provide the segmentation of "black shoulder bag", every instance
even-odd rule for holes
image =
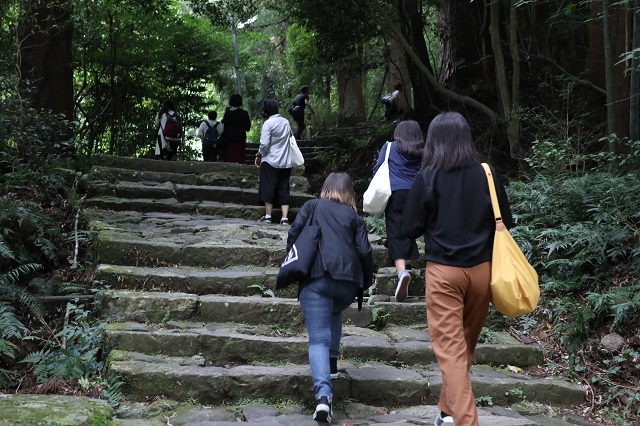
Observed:
[[[279,289],[294,283],[299,283],[309,278],[318,250],[318,246],[321,235],[321,231],[319,225],[311,225],[311,223],[318,200],[314,204],[311,212],[303,228],[292,247],[288,253],[278,272],[276,288]]]

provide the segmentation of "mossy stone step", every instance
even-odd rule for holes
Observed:
[[[196,185],[151,182],[153,181],[133,182],[122,181],[115,183],[104,181],[90,181],[87,186],[87,193],[90,198],[99,197],[114,197],[128,199],[174,199],[180,202],[189,202],[214,201],[221,204],[232,203],[258,206],[258,189],[224,186]],[[307,201],[316,198],[311,195],[293,190],[290,196],[290,206],[300,206]]]
[[[195,400],[204,404],[217,404],[249,399],[271,400],[275,398],[308,401],[313,398],[313,384],[308,364],[247,365],[223,367],[208,366],[204,357],[172,357],[147,355],[124,351],[115,350],[109,355],[108,365],[109,371],[122,377],[125,383],[123,390],[127,397],[134,401],[145,401],[161,395],[178,401]],[[436,363],[416,369],[400,368],[373,362],[358,364],[348,363],[339,366],[343,371],[333,382],[334,399],[348,398],[365,404],[389,406],[405,406],[421,404],[436,404],[442,383]],[[471,381],[476,397],[490,397],[495,405],[505,405],[521,399],[557,406],[579,404],[585,401],[585,391],[578,385],[555,379],[542,379],[495,369],[487,366],[472,366]]]
[[[284,289],[276,290],[276,281],[278,268],[274,267],[259,268],[254,266],[238,266],[222,269],[185,266],[179,267],[139,267],[133,266],[101,264],[96,267],[96,280],[100,281],[108,288],[121,290],[183,292],[200,295],[209,294],[223,294],[237,296],[248,296],[273,294],[282,297],[297,297],[297,286],[290,286]]]
[[[259,183],[259,176],[255,167],[235,170],[231,173],[225,170],[215,171],[200,174],[192,173],[188,174],[160,171],[139,170],[114,167],[94,166],[89,174],[83,177],[80,185],[83,190],[88,191],[91,185],[95,186],[100,182],[116,183],[121,182],[149,182],[173,184],[219,186],[226,187],[257,188]],[[308,191],[308,179],[295,168],[290,179],[292,190],[300,192]]]
[[[95,154],[91,156],[92,165],[105,168],[126,169],[142,172],[147,171],[151,171],[178,174],[184,174],[205,175],[209,173],[225,173],[231,176],[251,176],[255,177],[259,176],[259,169],[252,165],[247,165],[234,163],[220,162],[186,161],[164,161],[152,159]],[[297,167],[292,169],[292,174],[297,175],[304,176],[304,167]]]
[[[106,348],[123,350],[151,355],[156,354],[187,357],[199,355],[205,358],[207,365],[250,364],[264,362],[273,363],[277,362],[304,363],[308,361],[308,347],[306,330],[299,324],[297,329],[270,326],[266,324],[256,325],[221,323],[193,323],[170,321],[162,324],[114,323],[108,325],[106,331]],[[353,326],[344,326],[341,347],[341,355],[343,359],[375,360],[398,365],[433,364],[436,360],[425,325],[409,327],[391,326],[379,331]],[[473,362],[481,364],[524,367],[542,364],[544,360],[542,349],[537,345],[525,345],[506,333],[493,333],[492,343],[479,343]]]
[[[207,295],[200,296],[187,293],[145,292],[127,291],[107,291],[100,296],[101,312],[103,317],[116,321],[131,321],[157,323],[169,320],[201,322],[229,322],[259,325],[266,324],[283,327],[298,327],[304,322],[298,302],[294,299],[274,297]],[[343,324],[363,327],[381,327],[388,324],[403,325],[423,324],[426,319],[425,307],[424,303],[373,302],[373,304],[366,304],[360,312],[354,302],[343,314]]]
[[[180,214],[171,214],[156,212],[141,213],[127,210],[119,212],[87,209],[84,213],[91,229],[97,233],[97,255],[99,263],[144,266],[197,266],[215,268],[225,268],[238,265],[252,265],[256,267],[279,267],[286,255],[286,241],[289,227],[276,224],[261,224],[254,220],[249,220]],[[374,263],[378,268],[386,263],[387,252],[383,245],[373,244]]]

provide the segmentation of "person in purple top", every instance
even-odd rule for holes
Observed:
[[[403,302],[407,297],[411,276],[407,268],[407,260],[419,258],[419,252],[415,240],[406,236],[403,231],[402,219],[404,207],[408,192],[420,168],[425,142],[420,126],[416,121],[406,120],[399,123],[394,132],[394,141],[390,146],[386,143],[381,150],[377,161],[373,169],[374,175],[385,159],[387,146],[390,150],[388,163],[391,188],[392,193],[385,210],[385,221],[387,236],[388,259],[393,261],[398,275],[398,281],[395,293],[396,301]]]

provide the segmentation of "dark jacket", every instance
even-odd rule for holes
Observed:
[[[403,213],[404,231],[409,238],[417,238],[423,234],[425,242],[425,260],[451,266],[470,267],[491,260],[495,227],[495,223],[486,174],[480,163],[468,166],[447,171],[443,170],[422,170],[416,177],[408,194]],[[498,200],[504,224],[509,228],[513,226],[513,221],[507,195],[501,179],[495,169],[491,167],[494,178]]]
[[[224,130],[220,138],[226,142],[246,142],[246,133],[251,129],[251,121],[248,112],[243,109],[239,108],[234,110],[228,108],[225,112],[222,121],[224,125]]]
[[[362,303],[363,291],[372,284],[373,276],[373,268],[372,249],[368,239],[368,234],[364,223],[360,216],[351,208],[341,203],[325,199],[309,200],[302,206],[289,230],[287,241],[287,253],[290,249],[305,225],[314,205],[316,206],[312,217],[311,224],[320,226],[321,232],[318,254],[311,272],[311,279],[318,278],[328,275],[334,279],[354,282],[360,289],[358,300],[360,309]],[[304,283],[300,283],[300,288],[304,287]]]
[[[388,160],[390,184],[392,191],[403,190],[408,190],[411,186],[413,181],[421,166],[421,159],[405,157],[397,148],[397,142],[391,142],[391,149]],[[378,159],[373,169],[373,174],[375,174],[384,161],[386,155],[386,151],[389,144],[386,142],[380,151]]]

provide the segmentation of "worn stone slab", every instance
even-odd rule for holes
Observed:
[[[347,368],[346,373],[351,381],[351,393],[358,401],[375,405],[411,405],[420,404],[429,397],[430,391],[428,380],[418,372],[410,370],[403,370],[383,365],[372,367],[366,366],[359,368]]]
[[[101,298],[101,311],[104,316],[122,321],[141,321],[160,322],[164,319],[200,321],[209,322],[231,322],[251,324],[268,324],[286,327],[294,327],[303,323],[302,313],[296,300],[287,298],[208,295],[198,296],[193,294],[156,292],[151,293],[119,290],[106,292]],[[379,313],[377,305],[364,305],[360,312],[355,303],[343,312],[343,320],[345,324],[366,327],[379,325],[373,320]],[[422,321],[418,314],[423,307],[416,304],[394,304],[394,316],[388,317],[389,324],[413,325]]]
[[[191,184],[175,184],[167,182],[141,181],[137,182],[121,181],[111,183],[104,181],[90,181],[87,185],[87,193],[90,198],[105,197],[114,197],[118,199],[141,200],[148,199],[152,200],[175,199],[180,203],[190,202],[213,201],[222,204],[228,203],[259,206],[257,189],[234,186],[218,186]],[[291,206],[300,206],[309,200],[316,197],[294,190],[291,194]],[[103,198],[105,203],[108,198]]]
[[[0,425],[58,425],[81,426],[99,424],[107,424],[113,414],[113,410],[106,401],[92,398],[76,396],[52,395],[5,394],[0,394]]]
[[[504,370],[494,370],[487,366],[474,365],[471,370],[471,379],[474,397],[490,396],[494,405],[500,405],[504,406],[525,400],[553,406],[565,406],[578,405],[585,402],[586,392],[581,386],[562,380],[554,378],[537,378],[523,374],[516,375]],[[422,371],[423,375],[428,377],[432,391],[432,395],[439,395],[442,385],[441,375],[437,372]],[[437,404],[437,397],[433,399],[427,399],[426,404]]]
[[[210,365],[225,365],[229,363],[281,362],[305,363],[308,357],[307,335],[303,323],[293,324],[287,328],[279,328],[263,324],[255,326],[217,323],[211,324],[175,322],[170,321],[160,324],[114,323],[107,325],[105,346],[109,349],[117,349],[147,354],[161,354],[169,356],[203,356]],[[343,336],[341,342],[341,363],[351,360],[378,360],[407,366],[433,364],[437,362],[430,343],[418,340],[407,340],[395,342],[383,333],[360,327],[348,326],[343,329]],[[518,355],[517,350],[542,353],[541,349],[535,346],[529,346],[516,342],[514,350],[503,351],[509,345],[494,345],[497,354],[502,354],[501,365],[511,365],[524,367],[530,364],[520,364],[524,358]],[[476,357],[473,362],[481,364],[483,360]],[[487,344],[487,350],[491,349],[492,345]]]
[[[99,154],[93,154],[91,160],[93,165],[102,167],[128,169],[140,171],[150,171],[165,172],[177,174],[193,174],[202,175],[210,173],[223,173],[232,176],[253,176],[257,178],[259,175],[259,169],[252,164],[248,165],[234,163],[220,162],[186,161],[161,161],[153,159],[118,156]],[[304,167],[297,167],[291,170],[293,175],[297,174],[304,175]]]
[[[207,294],[222,294],[238,296],[263,295],[270,291],[279,297],[287,297],[296,298],[298,289],[296,285],[281,289],[276,289],[277,268],[260,268],[253,266],[238,266],[226,269],[207,268],[186,266],[174,267],[138,267],[134,266],[101,264],[96,267],[96,279],[102,281],[107,287],[114,289],[144,291],[163,291],[192,293],[200,295]]]
[[[134,321],[159,323],[169,319],[176,320],[187,320],[198,319],[198,296],[184,293],[138,292],[124,291],[103,293],[99,299],[100,309],[104,316],[119,321]]]
[[[398,281],[397,278],[397,273],[395,272],[395,268],[387,268],[394,270],[391,272],[387,272],[380,269],[375,276],[375,286],[371,289],[370,294],[380,294],[394,296]],[[408,289],[409,301],[412,301],[411,297],[418,297],[424,300],[425,294],[425,289],[424,270],[419,270],[413,269],[411,272],[411,280]]]
[[[192,329],[127,330],[122,328],[120,324],[112,324],[107,326],[105,346],[110,349],[116,349],[147,354],[161,354],[169,356],[188,356],[199,355],[205,358],[208,364],[222,366],[230,364],[264,362],[272,363],[277,362],[303,363],[308,361],[308,345],[306,335],[288,336],[256,335],[248,334],[238,327],[208,329],[204,327]]]
[[[289,227],[276,224],[261,224],[253,220],[249,220],[202,215],[179,214],[175,213],[97,210],[85,210],[85,215],[90,224],[90,228],[97,233],[97,248],[98,260],[102,263],[141,266],[163,266],[168,267],[178,265],[223,268],[237,265],[272,266],[279,266],[285,257],[286,241]],[[386,257],[386,247],[376,244],[372,248],[375,263]]]

